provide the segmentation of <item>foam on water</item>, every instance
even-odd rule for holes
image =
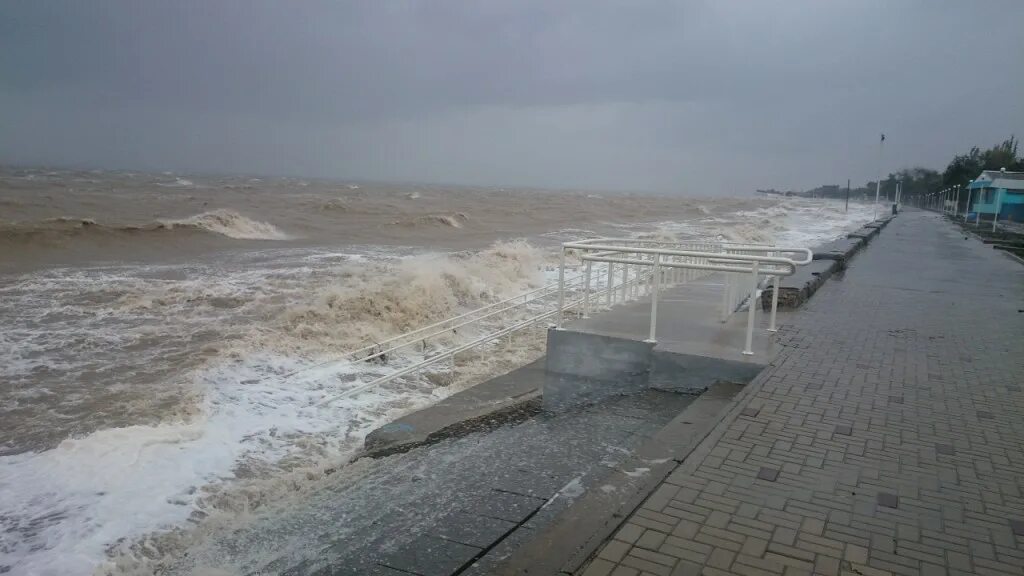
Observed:
[[[342,404],[328,401],[361,381],[366,372],[354,379],[358,367],[343,364],[305,372],[286,379],[276,375],[305,367],[290,357],[255,356],[236,363],[225,363],[198,373],[195,379],[207,386],[201,415],[192,421],[154,426],[132,426],[98,431],[84,438],[66,440],[53,450],[0,458],[0,493],[5,508],[2,521],[5,534],[13,539],[0,550],[0,564],[26,574],[88,574],[112,544],[122,539],[178,525],[205,508],[213,509],[224,505],[202,487],[237,478],[246,470],[291,457],[300,458],[313,447],[318,458],[352,451],[368,430],[389,420],[392,409],[407,410],[444,398],[447,391],[426,386],[377,389],[354,397]]]
[[[194,182],[190,181],[190,180],[178,177],[174,182],[168,183],[157,183],[158,186],[167,187],[190,187],[194,186]],[[165,175],[169,175],[169,173],[165,173]]]

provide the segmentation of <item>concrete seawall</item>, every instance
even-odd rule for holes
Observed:
[[[796,274],[784,278],[780,281],[778,303],[779,309],[794,309],[799,307],[811,297],[833,274],[843,271],[852,258],[878,236],[891,220],[891,216],[867,224],[863,227],[848,234],[847,238],[834,241],[815,248],[813,261],[809,264],[798,268]],[[773,287],[769,287],[762,292],[762,309],[770,310]]]

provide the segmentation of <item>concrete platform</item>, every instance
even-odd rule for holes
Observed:
[[[544,358],[455,394],[429,407],[406,415],[369,433],[364,442],[364,456],[377,457],[408,450],[417,446],[440,440],[455,432],[454,428],[466,425],[480,419],[502,419],[512,422],[531,411],[522,409],[540,396],[544,381]]]
[[[768,316],[760,310],[757,311],[752,356],[743,355],[747,317],[745,312],[734,314],[724,323],[719,320],[724,277],[716,273],[666,290],[659,297],[658,319],[655,350],[762,365],[766,364],[779,350],[768,329]],[[565,329],[643,341],[649,336],[650,310],[650,298],[644,298],[637,301],[618,305],[587,318],[566,322]],[[783,321],[781,312],[778,321]]]

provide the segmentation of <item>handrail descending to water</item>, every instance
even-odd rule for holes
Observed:
[[[722,305],[722,321],[726,320],[744,302],[746,292],[740,292],[740,274],[748,274],[750,278],[747,330],[743,355],[753,355],[752,342],[756,311],[756,300],[762,277],[773,283],[772,301],[769,331],[775,332],[779,278],[794,274],[798,265],[804,265],[812,261],[813,253],[807,248],[776,247],[771,245],[731,243],[683,243],[631,238],[595,238],[563,243],[560,257],[559,280],[559,302],[556,327],[561,330],[565,305],[564,275],[566,256],[572,254],[585,263],[583,309],[588,311],[590,299],[591,265],[595,262],[607,263],[610,279],[617,263],[623,265],[623,277],[628,279],[630,266],[634,267],[634,276],[641,277],[639,270],[650,269],[645,277],[649,279],[646,288],[651,297],[650,327],[647,341],[656,342],[658,295],[663,285],[680,283],[680,271],[719,272],[725,275]]]

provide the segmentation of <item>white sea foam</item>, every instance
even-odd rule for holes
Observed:
[[[222,364],[196,374],[196,381],[208,387],[201,416],[192,421],[154,426],[136,426],[102,430],[80,439],[66,440],[53,450],[0,458],[0,494],[4,503],[2,526],[12,541],[0,551],[0,563],[24,574],[86,574],[104,556],[104,552],[114,541],[183,523],[194,511],[210,507],[210,494],[201,487],[235,478],[237,466],[253,462],[275,462],[314,443],[320,456],[351,450],[366,431],[390,418],[389,404],[407,409],[443,398],[445,389],[382,389],[354,397],[343,403],[326,402],[362,380],[349,378],[359,366],[333,365],[328,372],[312,370],[286,380],[277,375],[303,366],[290,358],[258,355],[239,362]]]
[[[170,183],[157,183],[158,186],[167,187],[192,187],[196,184],[190,180],[178,177],[175,181]],[[166,175],[170,175],[170,173],[165,173]]]

